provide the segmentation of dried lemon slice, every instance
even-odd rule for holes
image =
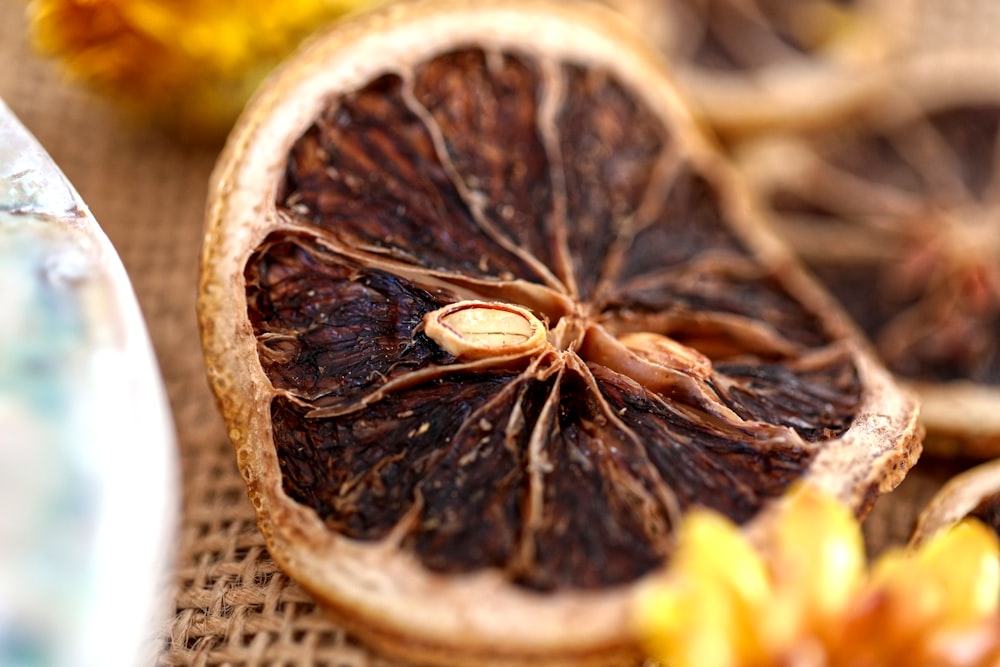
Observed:
[[[739,160],[775,213],[780,232],[847,308],[873,340],[887,365],[919,391],[930,446],[943,453],[960,452],[977,457],[1000,454],[1000,140],[1000,58],[954,54],[937,60],[921,58],[899,68],[897,83],[851,122],[827,131],[770,137],[741,147]]]
[[[676,67],[678,83],[714,127],[726,134],[751,132],[776,127],[802,126],[826,122],[862,103],[886,82],[885,62],[895,54],[904,37],[900,28],[911,24],[912,0],[606,0],[645,32]]]
[[[203,257],[199,309],[208,371],[273,558],[362,638],[397,656],[445,664],[607,664],[634,656],[628,615],[640,580],[668,559],[677,518],[691,506],[707,505],[751,526],[760,524],[771,501],[796,480],[815,484],[862,512],[902,478],[920,450],[915,402],[870,355],[844,314],[761,225],[731,168],[698,133],[655,53],[637,48],[635,34],[607,8],[565,2],[443,0],[402,4],[343,24],[318,38],[265,85],[234,130],[214,174]]]
[[[910,542],[911,546],[917,546],[927,541],[939,532],[956,525],[967,518],[974,518],[989,526],[1000,535],[1000,459],[996,459],[968,469],[952,477],[931,499],[918,518]]]

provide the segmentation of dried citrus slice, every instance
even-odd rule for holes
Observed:
[[[915,402],[870,355],[850,321],[763,227],[731,165],[710,149],[676,94],[656,53],[638,49],[634,33],[607,8],[565,2],[433,0],[399,5],[340,25],[311,43],[263,88],[234,130],[213,176],[198,307],[208,368],[262,530],[275,560],[364,639],[397,656],[448,664],[604,663],[633,654],[628,612],[640,580],[669,557],[677,517],[696,504],[755,526],[771,502],[796,480],[816,484],[862,512],[902,478],[920,449]]]
[[[899,31],[911,14],[911,0],[605,0],[645,30],[676,67],[679,85],[715,127],[726,133],[754,131],[777,126],[797,126],[820,123],[840,115],[865,100],[885,82],[887,73],[882,64],[894,53],[903,36]]]
[[[906,14],[900,14],[897,21],[898,51],[904,54],[906,59],[925,58],[936,60],[954,54],[965,55],[979,53],[984,55],[995,54],[997,49],[996,35],[1000,27],[1000,13],[994,0],[962,0],[958,2],[941,2],[937,0],[908,0]]]
[[[1000,458],[970,468],[954,476],[933,496],[918,518],[910,542],[912,546],[920,545],[942,530],[952,527],[967,518],[975,518],[989,526],[1000,535]]]
[[[952,57],[947,60],[920,59],[899,70],[898,84],[852,121],[831,130],[772,137],[742,147],[740,160],[775,213],[780,231],[873,339],[885,363],[920,392],[929,445],[941,452],[959,451],[977,456],[1000,454],[1000,169],[1000,58]]]

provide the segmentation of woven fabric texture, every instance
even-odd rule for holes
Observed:
[[[159,358],[178,433],[181,480],[182,515],[177,535],[167,624],[162,629],[158,666],[385,666],[391,664],[356,643],[314,604],[309,595],[280,572],[266,551],[204,373],[195,315],[197,268],[207,183],[219,146],[186,146],[169,137],[128,124],[108,103],[63,80],[53,63],[34,55],[27,40],[24,4],[19,0],[0,0],[0,95],[43,144],[83,196],[116,247],[132,279]],[[919,509],[954,466],[923,460],[897,492],[879,502],[865,527],[872,552],[905,541]],[[108,641],[114,641],[113,628],[108,629]],[[990,0],[980,0],[979,4],[992,7]]]

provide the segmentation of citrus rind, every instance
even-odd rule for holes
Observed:
[[[976,516],[1000,534],[1000,522],[995,521],[998,516],[997,511],[1000,506],[1000,459],[981,463],[956,475],[941,487],[928,503],[919,516],[910,539],[910,547],[917,547],[926,542],[935,535],[956,525],[968,517]]]

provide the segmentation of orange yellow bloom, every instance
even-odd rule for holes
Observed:
[[[789,495],[755,548],[737,526],[712,512],[691,512],[679,532],[677,553],[666,576],[651,584],[641,599],[636,615],[638,633],[652,656],[670,667],[991,667],[1000,666],[1000,548],[996,534],[983,524],[969,520],[939,535],[915,551],[892,550],[867,567],[860,525],[846,507],[814,490],[802,487]]]
[[[195,132],[225,130],[264,76],[312,31],[348,12],[375,4],[375,0],[179,0],[29,0],[28,11],[33,42],[38,51],[61,60],[68,74],[144,117]]]

